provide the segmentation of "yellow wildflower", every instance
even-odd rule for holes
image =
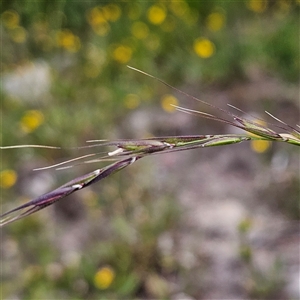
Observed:
[[[112,283],[115,277],[115,273],[113,269],[111,267],[107,266],[105,267],[103,267],[97,271],[94,277],[94,285],[99,289],[107,289]]]
[[[87,13],[87,19],[91,26],[94,26],[102,23],[106,23],[106,18],[104,16],[103,8],[99,6],[97,6],[93,8]]]
[[[57,45],[69,51],[70,52],[76,52],[80,49],[81,45],[79,37],[73,34],[70,30],[66,29],[63,30],[58,32],[57,35]]]
[[[267,151],[271,146],[271,141],[263,140],[252,140],[250,143],[251,149],[255,152],[259,153],[263,153]],[[256,119],[258,120],[254,120],[255,123],[262,126],[266,126],[266,122],[260,119]],[[256,137],[257,135],[250,133],[248,133],[248,135]]]
[[[4,26],[10,29],[12,29],[18,26],[19,25],[20,17],[18,13],[16,11],[12,10],[7,10],[2,13],[1,18]]]
[[[194,41],[194,50],[197,55],[202,58],[208,58],[212,56],[214,54],[215,50],[215,45],[209,40],[205,38],[199,38]]]
[[[149,29],[147,25],[145,23],[141,22],[134,22],[131,28],[131,31],[134,37],[138,39],[143,39],[147,37],[149,33]]]
[[[113,50],[112,55],[113,59],[119,62],[119,63],[123,63],[123,64],[128,62],[131,58],[132,54],[132,49],[128,46],[123,45],[119,45]]]
[[[210,14],[209,14],[208,18],[207,16],[206,24],[209,30],[210,29],[212,31],[217,31],[221,29],[224,25],[225,21],[225,16],[223,13],[219,12],[214,12]]]
[[[247,4],[248,9],[254,11],[252,12],[261,13],[266,10],[267,6],[267,0],[248,0],[246,6]]]
[[[169,94],[167,94],[163,96],[161,100],[161,105],[162,107],[165,111],[170,113],[175,111],[177,109],[172,105],[178,105],[178,101],[177,98]]]
[[[156,25],[160,25],[165,19],[167,14],[165,9],[164,6],[160,5],[153,5],[148,9],[147,16],[150,22]]]
[[[271,146],[271,142],[270,141],[258,140],[252,140],[250,146],[251,144],[251,149],[254,151],[258,153],[263,153],[267,151]]]
[[[102,23],[95,25],[92,27],[95,33],[100,36],[106,36],[108,33],[110,29],[110,25],[107,23]]]
[[[15,184],[17,179],[17,175],[15,171],[8,169],[0,172],[0,184],[1,188],[7,189],[11,187]]]
[[[29,110],[27,111],[26,111],[22,118],[20,122],[21,129],[26,133],[32,132],[42,124],[44,120],[44,116],[43,115],[40,111],[36,110]]]

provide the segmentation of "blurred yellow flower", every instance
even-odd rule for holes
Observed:
[[[115,4],[109,4],[104,6],[103,7],[103,14],[106,20],[113,21],[115,21],[119,19],[121,15],[121,10],[119,6]]]
[[[225,16],[223,13],[219,12],[214,12],[210,14],[209,14],[206,20],[206,26],[212,31],[217,31],[221,29],[224,26],[225,22]]]
[[[8,169],[0,172],[0,187],[4,189],[7,189],[11,187],[16,183],[17,177],[17,173],[15,171]]]
[[[139,106],[140,102],[140,101],[139,97],[135,94],[128,94],[125,98],[124,103],[125,107],[127,107],[129,109],[134,109]]]
[[[205,38],[199,38],[194,41],[194,45],[193,47],[195,52],[199,57],[204,58],[208,58],[212,56],[214,54],[215,50],[215,45],[209,40]]]
[[[254,152],[260,153],[264,153],[265,152],[270,148],[272,143],[270,141],[264,140],[251,140],[250,144],[251,148]],[[267,125],[266,122],[260,119],[256,119],[252,121],[256,123],[257,124],[262,126],[266,126]],[[257,135],[250,133],[247,134],[250,136],[256,137]]]
[[[97,271],[94,277],[94,285],[99,289],[107,289],[112,283],[115,277],[115,273],[113,269],[111,267],[107,266],[105,267],[103,267]]]
[[[145,23],[141,22],[134,22],[131,28],[131,31],[134,37],[138,39],[143,39],[147,37],[149,33],[149,29],[147,25]]]
[[[178,105],[178,101],[177,98],[169,94],[167,94],[163,96],[161,100],[161,105],[162,107],[165,111],[170,113],[175,111],[176,109],[173,105]]]
[[[107,4],[109,5],[101,6],[97,6],[93,8],[86,14],[87,20],[92,27],[96,34],[103,36],[107,35],[108,31],[110,30],[110,26],[108,22],[106,21],[115,21],[119,19],[121,15],[121,10],[119,6],[115,4]]]
[[[250,146],[251,144],[251,149],[255,152],[259,153],[263,153],[267,151],[271,146],[271,142],[270,141],[258,140],[252,140]]]
[[[93,8],[87,13],[87,19],[91,26],[94,26],[102,23],[106,23],[106,19],[104,15],[103,8],[99,6],[97,6]]]
[[[79,37],[75,35],[69,30],[68,29],[64,29],[64,30],[58,32],[56,37],[57,45],[65,49],[70,52],[76,52],[80,49],[81,45]]]
[[[12,10],[7,10],[2,13],[1,18],[2,21],[4,26],[10,29],[12,29],[18,26],[19,25],[20,17],[18,13],[16,11]]]
[[[44,116],[40,111],[36,110],[27,110],[21,119],[20,124],[21,128],[25,133],[29,133],[33,131],[37,128],[42,124],[44,120]]]
[[[100,36],[106,36],[108,33],[110,29],[110,25],[107,23],[102,23],[92,26],[93,29],[96,34]]]
[[[165,9],[164,6],[160,5],[153,5],[148,9],[147,16],[150,22],[156,25],[158,25],[162,23],[165,19],[167,14]]]
[[[132,54],[132,49],[128,46],[123,45],[119,45],[113,50],[112,55],[113,59],[119,62],[119,63],[123,63],[123,64],[128,62],[131,58]]]
[[[261,13],[266,10],[267,6],[267,0],[248,0],[246,4],[248,9],[254,11],[252,12]]]
[[[27,34],[26,30],[22,27],[21,26],[17,26],[13,28],[9,31],[9,34],[12,40],[17,43],[22,43],[26,41]]]

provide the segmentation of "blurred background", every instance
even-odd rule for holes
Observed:
[[[144,138],[154,136],[193,134],[217,134],[238,132],[234,128],[175,111],[171,103],[219,115],[216,111],[182,95],[154,80],[125,67],[129,65],[151,74],[188,93],[212,104],[230,110],[228,102],[250,114],[249,118],[262,118],[275,124],[264,112],[266,110],[291,125],[299,124],[299,0],[191,1],[91,1],[3,0],[1,6],[1,145],[38,144],[58,146],[63,150],[37,149],[1,150],[1,212],[6,211],[70,180],[105,165],[100,163],[80,165],[64,170],[31,170],[93,152],[100,152],[107,149],[70,149],[95,139]],[[1,299],[299,299],[299,150],[291,145],[264,142],[210,148],[146,158],[95,185],[70,196],[36,214],[1,229]]]

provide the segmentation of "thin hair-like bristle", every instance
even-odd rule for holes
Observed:
[[[164,81],[159,78],[145,72],[136,68],[127,65],[127,67],[133,70],[145,75],[158,81],[174,90],[179,93],[198,102],[199,102],[212,108],[218,110],[231,116],[232,117],[237,117],[237,116],[226,110],[219,107],[213,105],[205,101],[200,99],[181,90],[171,85]]]
[[[96,155],[96,154],[92,153],[94,154],[89,154],[85,155],[62,162],[48,166],[44,167],[36,168],[32,170],[34,171],[38,171],[50,169],[55,168],[68,163],[89,157]]]
[[[291,129],[297,133],[300,134],[300,131],[292,126],[285,122],[284,122],[267,111],[264,112],[274,119],[280,123],[286,126],[290,129]],[[299,125],[295,125],[298,126],[299,128]]]
[[[7,149],[11,149],[28,148],[34,148],[51,149],[61,149],[61,147],[52,146],[44,145],[14,145],[12,146],[0,146],[0,149],[4,150]]]

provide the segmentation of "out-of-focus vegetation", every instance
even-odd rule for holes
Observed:
[[[250,68],[254,66],[272,74],[284,81],[293,84],[299,80],[299,1],[278,0],[212,1],[52,1],[9,0],[1,2],[1,145],[30,144],[44,144],[63,147],[62,151],[22,149],[3,151],[1,163],[1,204],[3,209],[22,202],[53,185],[48,173],[27,178],[29,169],[49,164],[78,155],[78,151],[70,148],[84,144],[86,140],[123,138],[118,133],[124,117],[130,112],[140,107],[158,105],[172,117],[173,108],[169,105],[178,101],[169,90],[126,68],[127,63],[153,74],[176,86],[186,83],[208,85],[216,82],[224,84],[245,79]],[[3,299],[67,299],[148,298],[163,299],[172,298],[172,294],[182,292],[197,298],[201,297],[199,285],[192,280],[176,254],[161,245],[165,233],[176,240],[176,230],[181,219],[182,212],[175,200],[175,192],[165,191],[159,182],[148,182],[159,170],[153,170],[150,162],[145,162],[149,177],[139,177],[139,169],[135,166],[107,180],[99,187],[67,199],[53,211],[43,212],[5,228],[1,236],[2,292]],[[271,297],[281,281],[277,277],[260,290],[262,281],[254,277],[247,296],[256,298]],[[52,172],[57,179],[56,185],[74,177],[72,173],[93,170],[93,166],[89,165],[70,171]],[[242,244],[241,258],[251,265],[251,248]],[[170,291],[170,285],[173,281],[181,285]]]

